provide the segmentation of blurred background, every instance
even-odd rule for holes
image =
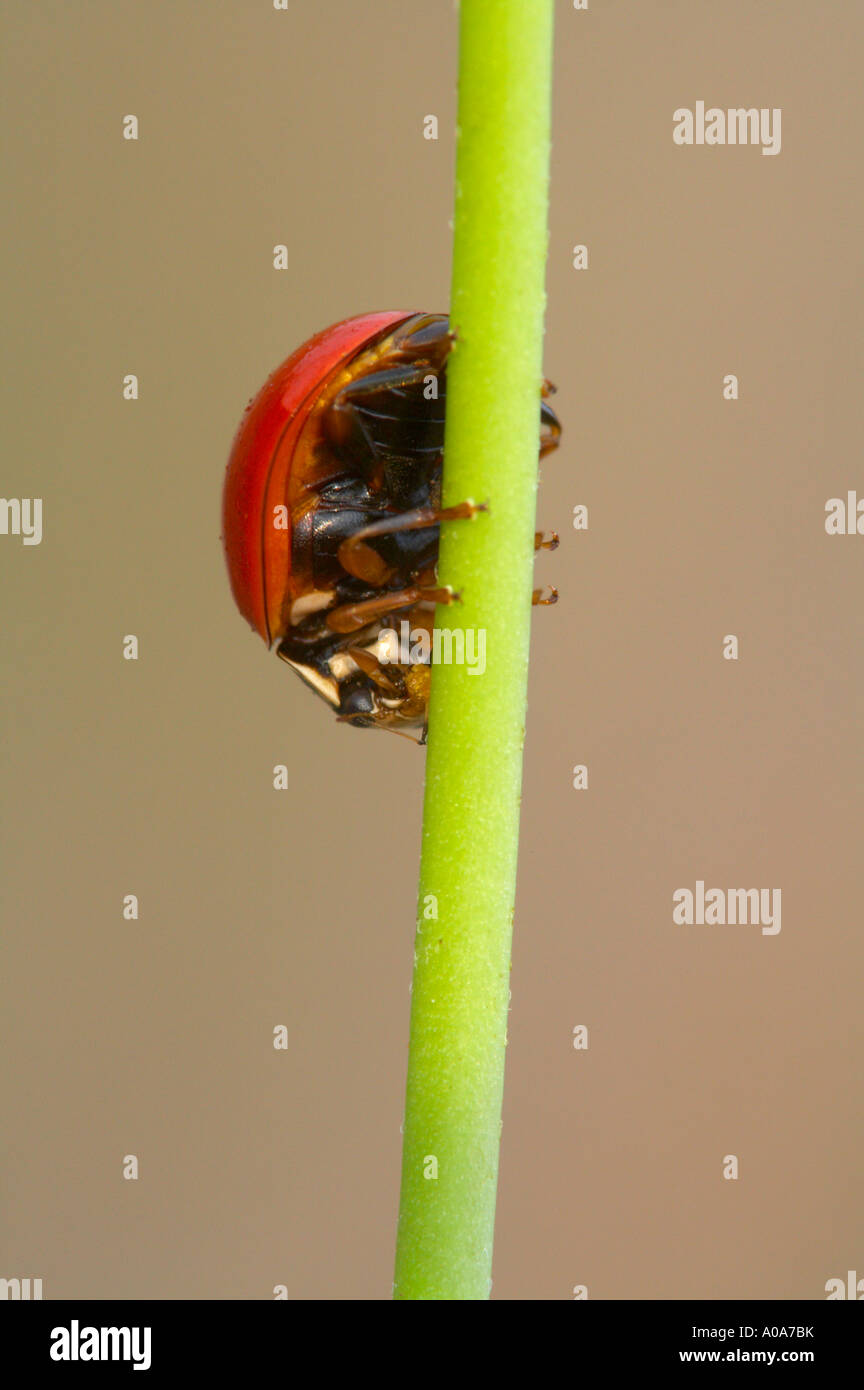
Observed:
[[[5,1212],[0,1275],[42,1278],[45,1298],[269,1299],[279,1283],[296,1299],[387,1299],[391,1294],[424,754],[405,740],[342,726],[245,625],[232,603],[220,545],[220,490],[230,442],[244,407],[271,369],[316,329],[368,308],[447,309],[458,17],[450,3],[326,0],[316,5],[180,0],[13,3],[2,3],[6,265],[3,495],[44,498],[42,545],[3,535],[3,823]],[[861,469],[861,7],[853,1],[594,3],[584,13],[561,1],[557,17],[546,367],[566,433],[543,467],[537,525],[561,531],[560,550],[537,560],[537,582],[558,585],[561,603],[535,614],[493,1298],[567,1300],[579,1283],[596,1299],[823,1298],[826,1279],[864,1270],[860,1159],[863,538],[826,536],[824,502],[864,485]],[[696,104],[782,108],[782,152],[674,145],[672,112]],[[709,886],[781,888],[783,928],[674,926],[671,894],[701,879]],[[288,764],[290,791],[273,791],[274,764]],[[738,635],[740,660],[722,660],[724,635]],[[124,635],[139,637],[139,661],[122,659]],[[139,1181],[123,1180],[124,1155],[138,1155]],[[726,374],[739,376],[740,400],[722,399]],[[139,896],[139,920],[123,920],[124,895]],[[588,791],[572,789],[574,765],[588,765]],[[137,143],[121,138],[126,114],[140,121]],[[589,269],[573,270],[574,245],[588,245]],[[738,1155],[739,1180],[722,1179],[726,1154]],[[140,399],[122,399],[128,373],[139,376]],[[275,244],[288,246],[289,269],[273,270]],[[589,1050],[573,1050],[575,1026],[588,1026]],[[438,142],[422,138],[427,114],[439,120]],[[571,527],[578,504],[588,506],[589,530]]]

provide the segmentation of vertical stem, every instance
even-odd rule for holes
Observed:
[[[531,603],[544,309],[553,0],[461,0],[459,106],[451,323],[459,337],[448,366],[444,502],[489,501],[490,512],[442,526],[439,578],[462,594],[462,604],[438,609],[438,625],[475,633],[477,657],[485,633],[485,663],[436,665],[432,683],[395,1291],[397,1299],[487,1299],[490,1289],[516,871]]]

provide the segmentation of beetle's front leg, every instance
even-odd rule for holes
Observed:
[[[369,599],[341,604],[327,611],[324,616],[326,625],[332,632],[345,634],[355,632],[385,616],[404,608],[411,608],[418,603],[451,604],[460,600],[450,587],[438,588],[417,585],[396,591],[384,591]]]
[[[370,650],[349,645],[345,648],[346,654],[352,658],[357,666],[383,694],[395,697],[404,697],[406,693],[405,682],[398,667],[383,664]]]

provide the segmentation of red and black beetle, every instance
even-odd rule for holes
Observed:
[[[340,322],[313,337],[277,368],[248,406],[233,443],[226,474],[223,499],[223,539],[233,593],[241,613],[289,665],[348,723],[399,730],[426,727],[430,666],[382,661],[379,644],[383,630],[409,613],[413,627],[433,628],[435,602],[452,602],[452,591],[436,587],[440,521],[473,516],[480,508],[469,502],[445,509],[440,508],[447,360],[452,343],[447,315],[393,311],[367,314]],[[540,455],[557,446],[561,426],[548,404],[540,400]],[[538,535],[536,546],[558,544]]]

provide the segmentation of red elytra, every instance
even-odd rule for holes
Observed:
[[[284,504],[295,444],[310,411],[329,383],[373,337],[412,317],[414,310],[372,312],[343,320],[314,335],[277,368],[248,406],[235,437],[228,462],[223,493],[223,540],[232,590],[239,610],[270,646],[281,634],[286,586],[291,572],[291,531],[266,525],[276,505]]]

